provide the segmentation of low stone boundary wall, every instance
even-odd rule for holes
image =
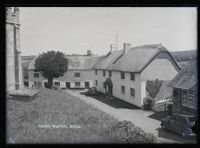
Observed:
[[[40,93],[40,90],[23,89],[21,89],[11,92],[8,93],[8,98],[15,100],[24,101],[29,101],[35,99],[38,94]]]

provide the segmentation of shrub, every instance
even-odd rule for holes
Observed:
[[[146,90],[151,98],[155,98],[159,91],[162,85],[163,80],[162,82],[162,80],[155,79],[157,80],[147,80]]]
[[[170,116],[172,115],[173,109],[173,104],[168,104],[167,106],[167,110]]]
[[[135,126],[132,122],[128,121],[125,120],[125,121],[120,122],[115,125],[112,127],[113,133],[115,133],[116,134],[118,138],[118,142],[127,143],[154,143],[158,140],[152,135],[154,134],[146,133],[140,128]]]
[[[144,100],[143,109],[146,110],[151,110],[154,104],[155,104],[155,100],[154,99],[149,97],[145,97]]]

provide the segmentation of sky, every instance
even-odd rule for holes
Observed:
[[[166,7],[123,7],[50,7],[19,7],[20,11],[20,22],[21,26],[20,35],[20,39],[22,55],[35,55],[50,50],[61,51],[67,54],[86,54],[86,50],[92,50],[92,53],[100,55],[106,54],[110,49],[110,44],[115,44],[117,40],[118,49],[122,49],[123,43],[131,43],[133,47],[148,44],[161,44],[167,48],[170,51],[193,50],[197,48],[197,9],[194,7],[172,7],[174,8]]]

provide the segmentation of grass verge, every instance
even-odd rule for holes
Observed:
[[[15,101],[16,100],[7,99],[7,138],[9,142],[14,143],[153,143],[157,141],[154,136],[146,133],[128,121],[120,122],[116,119],[86,103],[66,93],[61,90],[59,91],[47,89],[42,89],[40,94],[37,97],[37,98],[29,102]]]

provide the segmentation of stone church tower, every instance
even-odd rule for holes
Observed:
[[[21,56],[20,45],[20,33],[19,14],[19,8],[15,7],[7,7],[6,10],[6,92],[8,92],[16,90],[22,87],[23,87],[22,76]]]

